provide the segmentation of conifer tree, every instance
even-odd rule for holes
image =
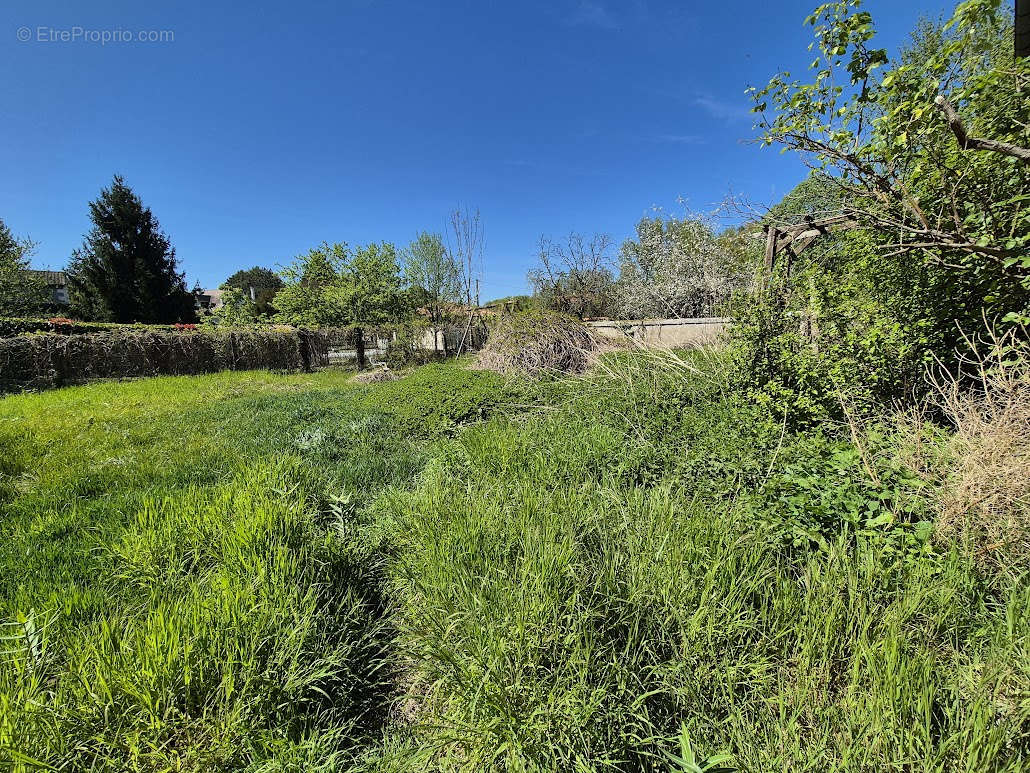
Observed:
[[[184,274],[179,272],[174,249],[149,208],[145,206],[120,175],[116,175],[110,187],[102,190],[100,196],[89,205],[94,226],[85,238],[82,247],[74,253],[67,272],[73,313],[83,319],[120,322],[166,323],[194,321],[196,317],[194,297],[187,289]]]

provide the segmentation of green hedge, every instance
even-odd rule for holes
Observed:
[[[77,334],[43,333],[0,338],[0,392],[49,388],[99,379],[179,374],[193,374],[226,370],[266,369],[299,371],[328,365],[328,348],[338,344],[345,334],[340,331],[310,331],[282,328],[218,330],[205,328],[193,330],[159,329],[155,326],[103,326],[102,331]]]
[[[160,325],[126,324],[95,322],[84,322],[55,317],[50,319],[34,318],[8,318],[0,317],[0,339],[17,335],[39,333],[79,334],[108,332],[121,330],[140,331],[169,331],[186,329],[190,326]]]

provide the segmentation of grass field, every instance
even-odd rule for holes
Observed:
[[[962,546],[933,538],[938,496],[911,458],[916,449],[932,460],[947,434],[928,429],[914,450],[912,434],[890,421],[798,432],[727,385],[724,362],[699,359],[667,368],[624,354],[587,378],[520,385],[454,364],[428,366],[399,381],[360,387],[338,372],[288,376],[245,372],[101,384],[0,399],[0,621],[0,762],[16,768],[163,770],[716,770],[1026,770],[1030,761],[1030,587],[1019,572],[986,572]]]

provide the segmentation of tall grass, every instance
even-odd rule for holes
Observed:
[[[0,508],[0,756],[9,765],[142,770],[677,770],[1018,771],[1030,766],[1030,583],[1017,571],[999,581],[949,528],[944,514],[962,433],[940,427],[918,433],[889,415],[801,432],[790,428],[781,411],[734,389],[727,355],[618,352],[582,377],[521,383],[452,364],[428,366],[398,381],[362,386],[331,372],[305,376],[234,374],[92,386],[0,400]]]
[[[382,490],[410,485],[435,441],[469,418],[479,419],[497,402],[493,376],[442,366],[419,375],[452,387],[434,394],[408,381],[377,392],[354,386],[340,373],[293,376],[241,373],[96,385],[0,400],[0,444],[4,450],[0,508],[0,762],[19,769],[40,765],[74,769],[205,770],[268,766],[336,770],[377,739],[388,714],[398,662],[390,653],[392,634],[371,505]],[[397,399],[415,388],[419,399]]]
[[[1029,589],[1021,582],[999,597],[983,582],[970,558],[957,549],[933,550],[910,519],[920,510],[897,495],[886,457],[871,477],[842,427],[837,437],[784,437],[777,419],[724,390],[718,361],[693,364],[705,377],[662,376],[655,362],[627,356],[609,361],[609,375],[578,383],[562,409],[517,422],[499,418],[466,430],[432,466],[416,492],[396,502],[398,556],[391,569],[401,606],[398,618],[402,651],[412,666],[407,685],[414,706],[408,735],[391,757],[414,769],[525,770],[665,769],[686,736],[701,755],[729,754],[739,770],[1022,770],[1027,765]],[[818,540],[773,530],[769,523],[794,520],[817,531]],[[902,442],[869,432],[868,443]]]

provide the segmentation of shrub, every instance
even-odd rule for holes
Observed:
[[[597,343],[583,323],[565,314],[542,310],[527,310],[503,317],[491,332],[486,344],[477,359],[480,367],[508,375],[537,375],[550,372],[565,373],[579,373],[587,368],[590,353],[598,349]]]
[[[439,354],[423,347],[423,340],[429,329],[425,324],[409,322],[397,326],[393,332],[395,336],[391,340],[386,349],[386,362],[392,368],[401,368],[422,365],[432,361]]]

